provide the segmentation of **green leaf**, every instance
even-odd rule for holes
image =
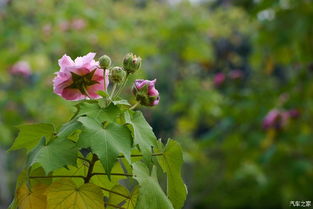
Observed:
[[[166,145],[165,149],[163,149],[163,145],[160,141],[160,144],[161,152],[163,152],[163,155],[157,157],[159,163],[162,169],[166,174],[167,172],[167,193],[175,209],[179,209],[182,208],[186,199],[187,192],[186,187],[181,176],[181,170],[183,163],[183,155],[181,147],[178,142],[177,142],[173,140],[169,139]]]
[[[131,106],[131,105],[128,101],[123,99],[124,100],[116,100],[111,102],[115,105],[118,105]]]
[[[89,164],[88,162],[81,159],[77,158],[76,166],[69,165],[65,167],[63,167],[53,171],[53,175],[57,175],[74,176],[86,176],[88,172]],[[72,181],[76,183],[76,185],[79,185],[83,183],[83,179],[81,178],[72,178]]]
[[[151,148],[156,145],[157,140],[155,136],[151,127],[145,119],[142,113],[138,111],[135,112],[131,111],[126,111],[125,114],[125,122],[131,125],[132,129],[131,127],[134,137],[134,144],[139,146],[142,152],[145,157],[149,155],[151,155]]]
[[[45,136],[49,140],[52,136],[54,132],[54,126],[50,124],[40,123],[38,124],[27,124],[19,126],[20,131],[19,134],[15,140],[14,144],[11,146],[9,150],[15,150],[19,149],[26,148],[28,153],[33,147],[35,147],[42,137]]]
[[[47,209],[104,209],[104,205],[103,196],[100,188],[95,185],[90,183],[82,185],[78,187],[75,183],[70,180],[66,180],[62,179],[64,180],[57,181],[50,185],[47,191]]]
[[[81,123],[76,120],[72,120],[68,122],[63,125],[62,126],[57,135],[57,136],[61,138],[65,138],[69,136],[74,133],[74,131],[78,130],[79,128],[80,130],[81,124]]]
[[[76,165],[76,160],[78,149],[75,144],[72,141],[64,139],[58,138],[46,144],[46,140],[43,136],[40,142],[36,148],[31,152],[27,161],[27,165],[30,166],[36,163],[38,163],[42,166],[46,173],[47,174],[52,171],[58,168],[68,165]]]
[[[102,90],[98,91],[97,90],[97,94],[103,97],[104,98],[110,97],[109,96],[109,94],[105,91],[100,91]]]
[[[130,162],[130,158],[132,139],[130,131],[124,126],[114,123],[108,123],[104,129],[95,119],[88,117],[83,117],[78,119],[83,125],[82,131],[79,138],[78,145],[83,148],[87,148],[90,147],[94,153],[98,156],[107,174],[109,175],[113,166],[116,161],[118,156],[120,153],[124,155],[126,159]]]
[[[131,193],[128,190],[128,189],[123,186],[119,185],[115,185],[111,190],[112,192],[109,193],[109,199],[107,209],[115,209],[116,207],[110,205],[113,205],[121,207],[125,209],[134,209],[136,205],[137,200],[139,193],[138,187],[136,186]]]
[[[107,107],[103,108],[102,108],[96,103],[91,103],[83,102],[85,103],[81,103],[79,107],[79,111],[78,116],[87,116],[94,119],[100,123],[104,121],[115,122],[116,118],[119,116],[120,112],[118,107],[112,104]]]
[[[91,180],[91,183],[93,183],[99,186],[106,188],[111,188],[119,183],[119,181],[125,179],[129,178],[129,177],[121,175],[112,175],[109,180],[108,175],[94,175]],[[127,169],[127,173],[126,171],[125,173],[119,162],[116,162],[113,167],[111,171],[111,173],[119,173],[124,174],[122,173],[132,174],[131,169],[132,168]],[[97,173],[105,173],[105,171],[100,161],[97,161],[95,164],[94,168],[94,172]],[[129,164],[124,157],[123,159],[119,159],[119,161],[122,160],[123,164],[127,166],[124,167],[128,167],[130,165]],[[108,195],[108,192],[103,190],[104,195]]]
[[[150,174],[149,170],[144,163],[143,163],[139,161],[135,163],[134,162],[133,167],[134,168],[133,172],[135,176],[134,178],[137,180],[140,186],[139,193],[138,202],[136,206],[136,209],[147,209],[145,208],[154,209],[174,209],[172,204],[163,191],[160,186],[157,177],[156,171],[156,167],[155,166],[153,167],[151,175]]]

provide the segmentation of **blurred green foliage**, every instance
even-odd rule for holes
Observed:
[[[313,3],[309,0],[272,0],[264,1],[236,0],[204,1],[200,3],[189,3],[185,1],[176,4],[163,1],[90,0],[30,0],[24,1],[13,0],[0,4],[0,143],[4,150],[8,148],[16,134],[16,125],[32,122],[54,122],[56,127],[70,118],[74,110],[70,108],[71,104],[53,93],[52,86],[53,73],[58,70],[57,60],[65,53],[72,57],[81,56],[90,51],[98,52],[98,57],[105,53],[119,61],[129,50],[144,58],[142,70],[137,73],[146,78],[157,78],[157,86],[161,95],[160,105],[152,109],[143,109],[159,137],[166,138],[173,135],[183,145],[185,153],[185,177],[190,191],[186,208],[289,208],[290,200],[312,200],[313,164],[313,148],[311,123],[313,116]],[[301,113],[298,118],[288,120],[283,128],[265,130],[262,126],[263,117],[272,109],[296,109]],[[24,153],[7,153],[5,168],[10,191],[13,191],[17,172],[24,160]],[[28,61],[32,70],[32,75],[26,78],[8,73],[13,64],[21,60]],[[221,85],[213,84],[216,73],[222,73],[227,77]],[[240,74],[239,78],[231,77],[233,70],[239,70]]]

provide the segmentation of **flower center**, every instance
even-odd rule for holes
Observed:
[[[82,94],[87,95],[86,88],[89,86],[100,83],[92,79],[92,78],[96,70],[94,70],[84,75],[81,75],[71,72],[72,78],[73,83],[67,87],[65,88],[79,89]]]

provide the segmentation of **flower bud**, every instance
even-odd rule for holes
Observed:
[[[151,81],[149,80],[137,79],[134,84],[132,91],[135,96],[137,101],[139,101],[141,105],[150,106],[154,106],[158,104],[160,99],[158,90],[155,87],[156,79],[155,79]]]
[[[16,63],[10,68],[10,74],[13,75],[25,77],[29,77],[32,74],[30,66],[28,62],[24,61],[20,61]]]
[[[140,57],[138,57],[135,55],[131,53],[128,53],[124,58],[123,62],[123,66],[127,73],[130,74],[134,73],[135,72],[139,69],[141,65],[141,61],[142,61]]]
[[[290,117],[290,118],[294,119],[299,117],[300,115],[300,111],[299,110],[294,108],[295,109],[291,109],[288,111],[287,112]]]
[[[219,87],[225,82],[226,78],[225,74],[220,72],[216,74],[215,73],[214,80],[214,85],[217,87]]]
[[[110,77],[109,77],[112,82],[115,83],[121,83],[124,79],[126,75],[126,72],[122,69],[124,68],[118,67],[113,67],[110,71]]]
[[[102,69],[107,69],[109,68],[111,64],[111,60],[109,56],[105,55],[104,55],[100,57],[99,60],[99,64]]]
[[[279,130],[283,128],[288,124],[289,116],[288,112],[283,111],[275,109],[274,109],[269,112],[268,113],[265,117],[263,121],[263,128],[266,129],[274,129]]]
[[[233,80],[241,80],[239,79],[243,78],[243,72],[241,70],[235,69],[237,70],[233,70],[229,73],[229,77]]]

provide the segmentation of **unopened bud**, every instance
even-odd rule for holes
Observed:
[[[156,80],[152,80],[152,81],[147,80],[137,79],[134,84],[132,91],[135,96],[137,101],[139,101],[141,105],[150,106],[154,106],[158,104],[160,99],[158,90],[155,87]]]
[[[123,62],[123,66],[127,73],[131,74],[135,72],[139,69],[141,65],[141,61],[142,61],[140,57],[138,57],[135,55],[131,53],[128,53],[124,58]]]
[[[104,55],[100,57],[99,60],[99,64],[102,69],[107,69],[109,68],[111,64],[111,60],[109,56],[105,55]]]
[[[114,83],[121,83],[124,79],[126,75],[126,72],[122,69],[124,68],[118,67],[113,67],[110,71],[110,77],[109,75],[110,80]]]

